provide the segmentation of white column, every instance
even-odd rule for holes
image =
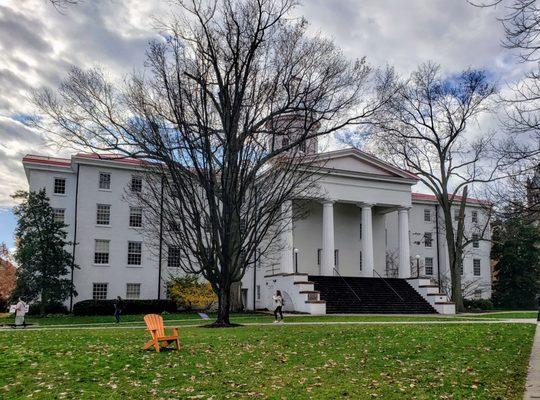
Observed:
[[[325,276],[334,276],[334,222],[333,201],[325,201],[323,204],[322,238],[322,260],[321,273]]]
[[[363,275],[367,277],[373,277],[374,263],[373,236],[372,206],[372,204],[361,204],[362,214],[361,212],[362,226],[362,263]]]
[[[293,236],[292,213],[292,201],[287,201],[282,204],[283,222],[283,229],[281,233],[281,273],[294,273],[293,252]]]
[[[411,276],[410,265],[410,253],[409,232],[408,209],[399,209],[398,214],[398,222],[399,244],[399,278],[408,278]]]

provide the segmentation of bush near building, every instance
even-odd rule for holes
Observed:
[[[171,313],[177,310],[176,302],[172,300],[122,300],[123,304],[122,314],[142,314],[167,312]],[[114,304],[115,300],[84,300],[74,304],[73,309],[73,314],[80,316],[103,315],[114,315]]]
[[[217,301],[217,297],[212,288],[209,282],[200,282],[196,276],[190,275],[174,278],[169,282],[168,289],[168,297],[176,302],[180,308],[187,310],[191,310],[195,309],[206,310],[210,309],[215,303]]]

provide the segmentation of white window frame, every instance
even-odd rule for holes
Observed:
[[[479,259],[473,259],[473,275],[476,276],[481,276],[481,260]]]
[[[142,265],[142,241],[128,241],[127,252],[127,266],[133,266],[137,267]]]
[[[425,257],[424,262],[424,266],[425,274],[428,275],[432,276],[434,271],[433,266],[433,257]]]
[[[479,248],[480,240],[480,238],[478,234],[472,234],[471,241],[472,239],[472,247],[475,248]]]
[[[133,175],[131,178],[130,187],[131,192],[138,193],[142,192],[143,180],[141,176],[137,175]],[[135,185],[134,186],[134,182],[139,182]]]
[[[362,271],[363,269],[363,262],[362,251],[359,252],[360,257],[359,262],[359,270]]]
[[[425,208],[424,211],[424,222],[431,222],[431,209],[427,208]]]
[[[104,239],[95,239],[94,244],[94,260],[93,264],[98,265],[109,265],[110,261],[110,240]],[[100,246],[101,245],[105,246],[106,244],[106,251],[102,251],[98,252],[98,242]],[[101,261],[105,260],[105,262]]]
[[[424,235],[424,246],[428,248],[432,248],[433,240],[433,236],[432,232],[425,232]]]
[[[98,204],[100,203],[96,204],[96,225],[99,226],[110,226],[111,224],[111,205],[109,204]]]
[[[101,190],[106,191],[110,191],[111,189],[111,173],[107,172],[99,172],[98,177],[98,189]],[[103,179],[101,178],[106,176],[108,176],[108,179]],[[104,184],[103,186],[102,188],[102,184]]]
[[[170,268],[180,268],[181,264],[181,251],[179,246],[168,246],[167,251],[167,267]],[[171,250],[179,252],[176,254],[172,253]]]
[[[106,300],[108,296],[108,283],[106,282],[94,282],[92,288],[92,299],[95,300]]]
[[[337,269],[339,269],[339,249],[334,249],[334,267]]]
[[[129,210],[130,210],[129,217],[129,227],[136,228],[141,228],[142,226],[142,207],[130,207]],[[134,224],[134,222],[138,222],[138,224]]]
[[[67,183],[66,178],[60,177],[54,177],[53,182],[53,193],[54,195],[65,196],[67,191]],[[63,183],[63,185],[59,185],[63,188],[63,191],[62,192],[58,192],[57,189],[59,186],[57,185],[57,181],[62,181]]]
[[[141,283],[126,283],[126,299],[132,299],[137,300],[135,299],[140,299],[141,287]]]
[[[53,213],[55,222],[60,222],[65,223],[65,209],[63,208],[53,208]],[[61,218],[58,217],[61,215]]]
[[[478,223],[478,211],[474,210],[471,213],[471,222],[474,223]]]

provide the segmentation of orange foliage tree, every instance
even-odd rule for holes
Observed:
[[[196,276],[190,275],[180,277],[176,277],[170,280],[168,287],[168,296],[175,301],[182,308],[187,310],[196,309],[201,309],[205,310],[210,308],[216,301],[217,297],[209,282],[200,282]]]

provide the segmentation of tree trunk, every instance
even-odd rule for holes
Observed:
[[[244,307],[241,294],[241,282],[236,282],[231,285],[230,300],[230,310],[234,312],[236,312],[243,311]]]
[[[218,327],[226,327],[231,326],[230,321],[230,285],[226,285],[225,287],[220,287],[218,294],[218,305],[217,320],[211,325]]]

